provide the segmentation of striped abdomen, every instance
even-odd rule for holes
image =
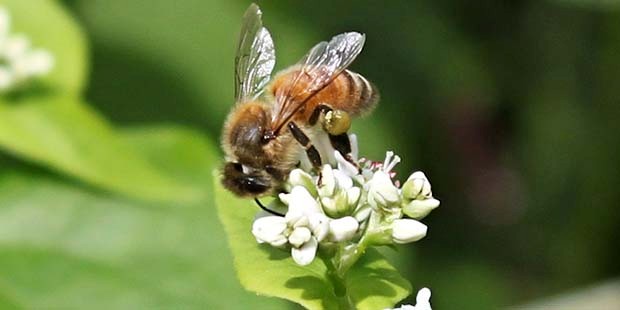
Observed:
[[[362,115],[371,111],[378,101],[379,97],[377,89],[365,78],[359,74],[348,70],[344,70],[326,86],[310,98],[306,103],[304,108],[296,115],[294,119],[304,122],[308,121],[317,105],[322,104],[327,105],[336,110],[341,110],[346,112],[355,117]],[[293,68],[278,75],[274,80],[270,88],[271,94],[276,94],[279,87],[282,87],[291,81],[297,71]],[[302,93],[306,90],[308,81],[301,79],[295,88],[291,93],[292,97]]]

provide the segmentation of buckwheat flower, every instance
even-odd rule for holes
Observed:
[[[288,210],[284,218],[280,217],[286,224],[287,228],[282,231],[282,234],[273,238],[280,242],[282,236],[288,239],[282,244],[286,244],[287,240],[291,247],[291,255],[296,263],[303,266],[309,264],[314,260],[319,243],[328,235],[329,229],[329,219],[324,214],[317,201],[305,187],[298,185],[294,186],[289,194],[280,194],[278,198],[288,206]],[[304,178],[303,174],[299,174],[301,180]],[[281,226],[275,231],[280,232]]]
[[[426,236],[427,230],[427,226],[416,220],[412,219],[398,219],[393,221],[392,226],[392,239],[394,243],[402,244],[417,241],[421,239]]]
[[[403,185],[402,188],[402,194],[404,198],[411,199],[424,199],[432,197],[431,187],[430,183],[423,172],[417,171],[411,174],[411,175]]]
[[[301,186],[305,188],[309,191],[312,196],[317,196],[318,194],[317,188],[312,176],[306,172],[301,169],[294,169],[289,175],[288,183],[290,187]]]
[[[292,248],[291,254],[293,259],[298,265],[305,266],[311,263],[315,258],[318,245],[318,241],[314,238],[311,238],[308,242],[304,243],[301,247],[297,248]]]
[[[2,54],[7,60],[12,61],[18,59],[28,51],[30,47],[30,40],[23,34],[18,34],[16,35],[11,35],[7,37],[3,43],[3,49]]]
[[[401,307],[392,309],[393,310],[432,310],[430,303],[431,291],[427,288],[423,288],[418,291],[416,298],[416,304],[415,306],[409,305],[401,305]]]
[[[288,241],[286,234],[288,225],[284,218],[279,216],[267,216],[256,219],[253,223],[252,232],[256,239],[260,243],[268,243],[275,247],[279,247],[284,245]]]
[[[431,211],[438,207],[440,204],[439,200],[432,198],[421,200],[412,200],[408,203],[404,205],[402,209],[404,214],[411,218],[416,219],[421,219],[428,215]]]
[[[7,10],[0,6],[0,93],[8,92],[21,87],[27,83],[31,79],[42,76],[50,72],[54,65],[54,58],[52,54],[43,49],[33,49],[29,38],[24,34],[11,34],[10,27],[11,19]]]
[[[48,52],[44,50],[38,49],[40,50],[34,50],[28,53],[17,60],[15,65],[16,69],[16,72],[21,72],[20,76],[21,75],[28,77],[29,76],[40,76],[45,74],[49,72],[52,68],[54,63],[54,59],[52,55]]]
[[[372,178],[368,183],[368,203],[375,208],[384,208],[396,204],[400,202],[400,194],[398,188],[393,184],[391,179],[387,172],[380,170],[375,172]]]
[[[358,221],[354,217],[349,216],[341,218],[330,221],[329,226],[329,235],[331,241],[339,242],[349,240],[354,236],[358,229],[359,225]]]

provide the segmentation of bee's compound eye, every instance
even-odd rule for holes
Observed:
[[[237,171],[240,172],[244,171],[243,170],[243,165],[239,163],[232,163],[233,168]]]
[[[241,183],[245,191],[252,194],[261,194],[267,191],[269,188],[268,184],[264,182],[264,181],[257,178],[252,177],[248,177],[241,180]]]

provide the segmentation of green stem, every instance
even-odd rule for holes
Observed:
[[[339,308],[344,310],[355,309],[355,304],[348,293],[346,282],[346,272],[341,274],[339,266],[340,266],[340,259],[342,252],[342,246],[325,251],[321,257],[328,269],[327,276],[334,288],[334,293],[338,300],[339,304]]]

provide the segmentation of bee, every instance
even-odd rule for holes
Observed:
[[[334,36],[331,40],[318,43],[295,65],[279,73],[271,80],[271,73],[275,64],[275,49],[270,33],[262,24],[262,13],[256,4],[251,4],[245,13],[235,60],[235,104],[225,122],[222,133],[222,147],[226,155],[222,181],[223,185],[238,196],[254,198],[279,191],[290,172],[303,162],[318,169],[329,154],[313,142],[326,141],[335,149],[345,156],[351,153],[351,147],[347,133],[351,123],[351,117],[358,117],[371,111],[378,101],[378,91],[365,77],[346,69],[361,51],[366,37],[358,32],[347,32]]]

